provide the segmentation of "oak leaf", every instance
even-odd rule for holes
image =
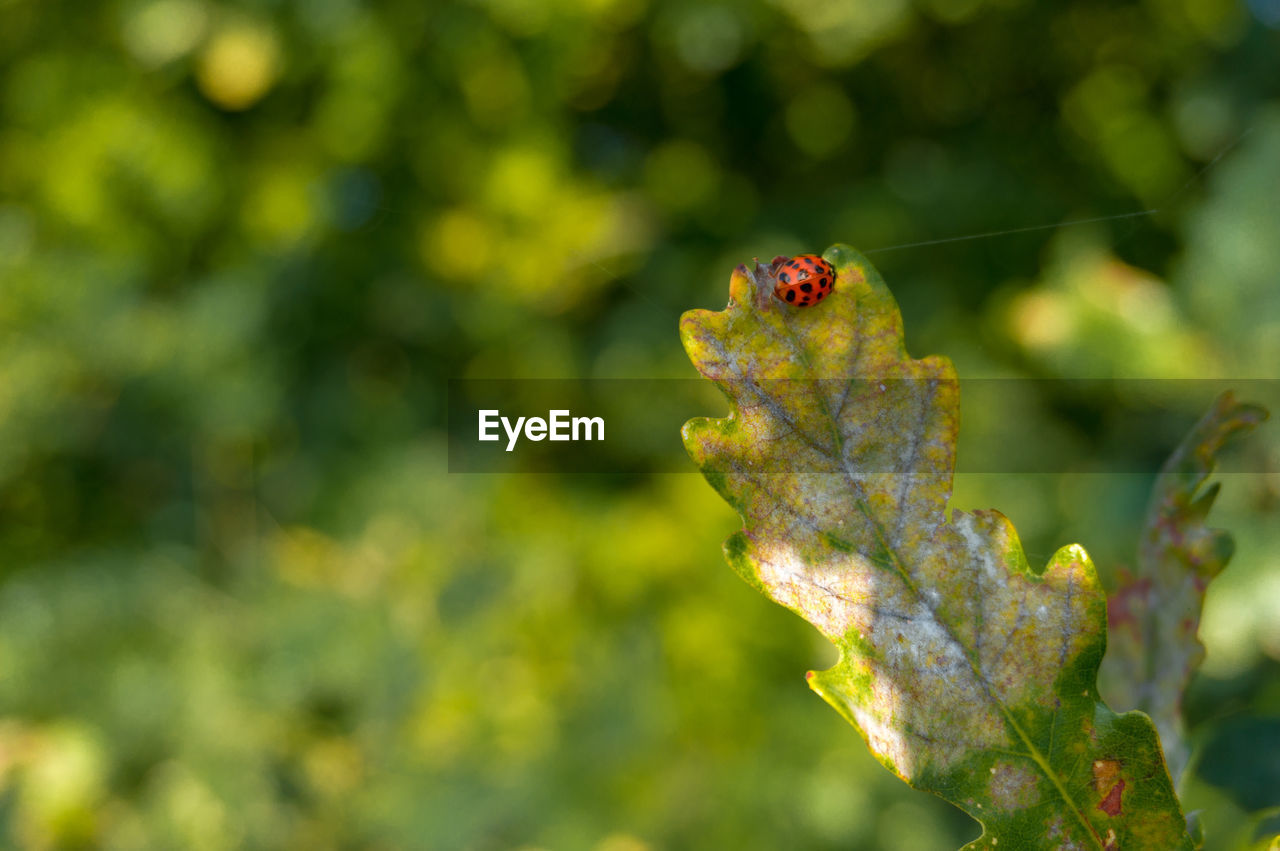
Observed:
[[[1011,522],[998,511],[948,512],[959,412],[959,387],[953,366],[944,358],[911,359],[904,349],[900,311],[876,270],[854,249],[837,244],[822,255],[837,269],[835,292],[814,307],[792,308],[772,296],[776,266],[739,266],[731,276],[729,306],[723,311],[690,310],[681,319],[681,338],[696,368],[720,387],[732,403],[728,418],[690,420],[683,429],[685,446],[710,483],[740,512],[745,526],[725,543],[726,558],[744,579],[818,628],[840,651],[836,666],[808,676],[810,686],[859,730],[877,759],[913,786],[936,793],[981,821],[984,833],[965,848],[1064,849],[1188,849],[1192,847],[1151,720],[1142,713],[1115,714],[1100,700],[1095,681],[1106,643],[1106,601],[1090,558],[1080,546],[1063,546],[1042,571],[1030,567]]]

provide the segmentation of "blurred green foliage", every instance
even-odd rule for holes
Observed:
[[[967,817],[907,788],[870,759],[858,737],[803,687],[802,671],[831,664],[832,654],[803,623],[742,586],[717,555],[736,518],[697,476],[448,476],[444,462],[445,379],[452,377],[690,377],[674,328],[683,308],[722,305],[733,264],[846,241],[865,249],[1159,208],[1152,216],[871,254],[902,301],[912,352],[951,354],[964,376],[1277,377],[1276,153],[1280,138],[1280,12],[1272,0],[1029,3],[1024,0],[750,0],[435,0],[425,3],[0,0],[0,843],[21,848],[428,848],[432,849],[945,848],[976,835]],[[1237,695],[1201,726],[1204,738],[1238,717],[1280,715],[1276,688],[1243,688],[1280,657],[1275,475],[1231,477],[1215,512],[1240,542],[1236,559],[1210,595],[1204,693]],[[957,505],[1005,508],[1035,554],[1078,539],[1106,569],[1129,558],[1148,483],[1144,477],[973,476],[958,482]],[[1188,794],[1211,838],[1245,843],[1257,798],[1234,795],[1219,762]],[[1019,440],[1107,419],[1107,400],[1027,399]],[[1276,450],[1256,447],[1255,469],[1276,470]]]

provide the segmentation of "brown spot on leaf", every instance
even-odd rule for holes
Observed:
[[[1117,784],[1114,785],[1103,799],[1098,805],[1098,809],[1113,817],[1120,815],[1122,808],[1121,797],[1126,784],[1124,780],[1120,780]]]
[[[1102,797],[1097,807],[1109,816],[1114,817],[1120,815],[1122,808],[1122,794],[1125,788],[1125,781],[1121,775],[1121,763],[1117,760],[1101,760],[1094,760],[1093,766],[1094,788]]]

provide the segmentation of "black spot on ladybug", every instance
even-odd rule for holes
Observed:
[[[813,289],[812,283],[804,283],[799,286],[801,290],[806,293],[811,293]]]
[[[789,274],[784,272],[779,276],[779,280],[784,283],[790,283],[790,278]]]
[[[825,288],[829,285],[829,279],[825,276],[820,279],[820,285]]]
[[[788,302],[794,302],[795,300],[796,294],[795,290],[787,290],[785,297]]]
[[[803,306],[807,306],[810,302],[810,298],[806,297],[801,300],[800,305]]]

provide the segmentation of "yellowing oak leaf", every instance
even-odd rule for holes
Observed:
[[[912,785],[939,794],[981,821],[985,831],[967,848],[1070,849],[1187,849],[1192,848],[1150,718],[1138,712],[1116,715],[1099,700],[1095,677],[1106,645],[1106,604],[1093,566],[1082,547],[1064,546],[1042,572],[1030,568],[1011,523],[997,511],[948,512],[960,393],[952,364],[944,358],[910,359],[904,350],[900,312],[877,272],[855,250],[837,244],[822,255],[837,269],[836,292],[814,307],[794,308],[774,298],[771,266],[738,267],[731,276],[729,305],[723,312],[690,311],[681,318],[681,336],[694,365],[725,392],[733,407],[727,419],[693,419],[683,428],[686,447],[711,484],[741,513],[745,527],[726,542],[727,559],[748,582],[807,619],[838,647],[841,659],[832,669],[809,675],[809,684],[859,730],[878,759]]]

